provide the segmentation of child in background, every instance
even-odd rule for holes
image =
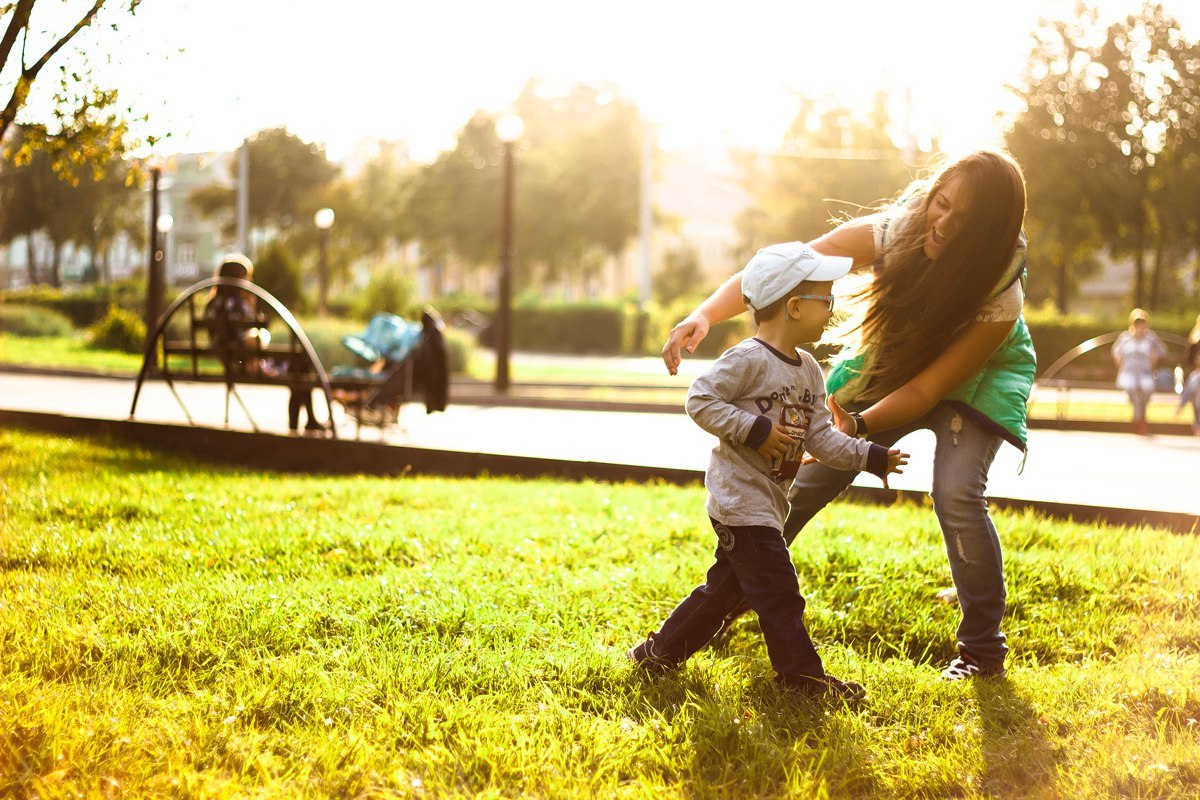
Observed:
[[[827,675],[803,621],[805,603],[782,531],[788,504],[786,493],[806,450],[822,462],[843,470],[867,470],[884,479],[907,462],[907,454],[845,435],[831,426],[822,373],[813,356],[796,350],[800,344],[819,340],[833,311],[832,281],[848,273],[853,259],[823,256],[800,242],[765,247],[748,263],[742,278],[744,301],[753,312],[759,332],[725,352],[691,387],[685,408],[698,425],[719,438],[706,472],[707,510],[719,543],[704,583],[675,609],[658,631],[629,651],[628,656],[640,669],[657,672],[680,665],[721,629],[725,613],[706,614],[706,607],[731,608],[743,598],[758,615],[778,686],[808,696],[830,695],[853,701],[864,696],[862,686]],[[733,599],[728,605],[707,602],[720,593]]]

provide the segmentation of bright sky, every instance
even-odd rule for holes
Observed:
[[[589,4],[568,0],[340,0],[145,0],[136,17],[123,23],[119,43],[106,46],[113,65],[98,65],[139,113],[149,113],[152,132],[172,132],[159,149],[164,153],[231,149],[256,130],[282,124],[304,139],[325,143],[332,158],[342,157],[364,138],[398,139],[407,143],[414,157],[428,161],[447,148],[476,109],[500,112],[532,77],[550,83],[606,83],[637,104],[658,127],[661,145],[669,149],[717,144],[763,149],[776,148],[795,111],[795,95],[830,95],[852,106],[865,106],[878,86],[912,98],[911,120],[920,135],[938,135],[949,148],[972,146],[995,138],[994,114],[1014,104],[1004,85],[1019,80],[1029,47],[1028,33],[1040,16],[1069,16],[1074,0],[1015,0],[987,4],[949,0],[903,3],[887,0],[812,3],[801,0],[614,0]],[[1200,37],[1200,4],[1193,0],[1163,0],[1191,38]],[[1138,0],[1096,0],[1109,21],[1139,5]]]

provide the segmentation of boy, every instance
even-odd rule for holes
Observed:
[[[800,242],[764,247],[748,264],[742,276],[743,299],[754,314],[759,333],[731,348],[691,385],[686,410],[698,425],[719,438],[706,472],[707,510],[718,540],[714,563],[702,584],[672,612],[660,629],[627,653],[638,668],[658,672],[681,664],[720,630],[727,604],[707,602],[720,595],[744,599],[758,615],[778,685],[808,696],[830,695],[854,701],[864,695],[862,687],[827,675],[802,619],[805,604],[781,529],[788,505],[786,493],[805,450],[836,469],[867,470],[884,479],[907,462],[907,454],[847,436],[832,427],[826,406],[823,376],[813,356],[796,350],[798,344],[818,341],[833,312],[832,281],[848,273],[853,259],[823,256]],[[723,609],[719,614],[708,613],[710,607]]]

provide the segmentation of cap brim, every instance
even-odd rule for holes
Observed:
[[[854,263],[853,258],[822,255],[820,262],[817,266],[808,276],[805,280],[814,281],[830,281],[839,279],[848,274]]]

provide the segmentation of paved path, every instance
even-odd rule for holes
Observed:
[[[402,428],[388,433],[388,443],[439,449],[703,470],[712,438],[699,429],[683,414],[557,410],[453,404],[446,412],[428,415],[415,403],[402,409]],[[989,495],[1001,498],[1200,514],[1200,495],[1196,477],[1200,462],[1200,437],[1033,430],[1030,439],[1030,453],[1023,472],[1019,472],[1021,453],[1004,444],[991,471]],[[40,411],[76,417],[126,420],[133,394],[133,380],[0,373],[0,408],[17,411]],[[262,431],[286,434],[286,390],[281,387],[242,386],[238,389]],[[893,478],[893,488],[928,491],[930,483],[933,435],[920,431],[903,440],[902,446],[913,455],[905,475]],[[198,425],[223,427],[224,388],[217,384],[177,384]],[[138,421],[182,424],[186,419],[164,382],[146,382],[137,408]],[[235,402],[231,408],[231,427],[249,431],[247,419]],[[354,438],[354,424],[340,421],[339,437]],[[856,482],[865,486],[879,486],[875,477],[861,474]],[[363,429],[363,440],[379,440],[379,430]]]

